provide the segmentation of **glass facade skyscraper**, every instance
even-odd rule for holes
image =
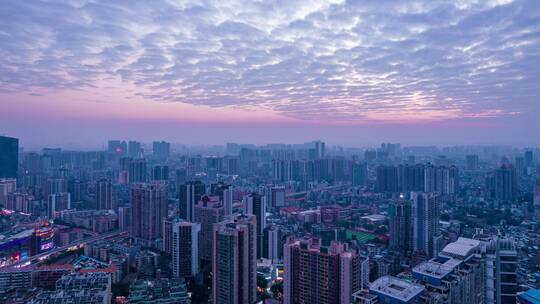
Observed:
[[[18,159],[18,155],[19,139],[15,138],[0,136],[0,178],[17,178]]]

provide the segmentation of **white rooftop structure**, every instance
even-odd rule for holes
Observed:
[[[445,246],[440,254],[446,256],[463,260],[472,255],[479,247],[481,243],[479,240],[472,239],[460,237],[458,240]]]
[[[453,271],[456,267],[460,265],[463,261],[458,259],[446,257],[439,257],[422,263],[413,268],[413,272],[426,276],[432,277],[438,279],[443,279]]]
[[[34,230],[35,229],[21,229],[19,230],[18,230],[12,234],[10,233],[12,232],[8,232],[4,234],[0,234],[0,244],[14,240],[22,238],[29,237],[33,234]]]
[[[386,220],[386,216],[385,216],[381,214],[373,214],[369,215],[361,217],[361,219],[369,220],[369,221],[373,222],[377,222]]]
[[[370,292],[377,294],[381,294],[385,296],[400,300],[401,301],[407,302],[414,298],[425,290],[424,286],[417,284],[408,282],[404,280],[391,276],[384,276],[374,281],[370,286]]]

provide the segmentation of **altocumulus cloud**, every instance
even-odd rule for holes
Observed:
[[[36,90],[85,90],[109,79],[119,79],[142,89],[138,94],[148,99],[165,102],[179,102],[216,107],[236,107],[268,109],[296,118],[307,119],[360,120],[429,119],[505,116],[527,111],[539,111],[540,55],[540,0],[511,0],[401,1],[379,0],[353,1],[298,1],[294,0],[262,1],[136,1],[5,1],[1,3],[0,21],[0,92],[6,93]]]

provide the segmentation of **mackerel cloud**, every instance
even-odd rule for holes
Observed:
[[[540,1],[481,0],[473,1],[391,1],[385,0],[357,1],[41,1],[2,1],[0,16],[0,94],[10,93],[94,89],[112,79],[141,89],[133,94],[158,102],[178,102],[215,107],[234,107],[271,110],[293,118],[348,120],[375,119],[406,119],[510,116],[532,111],[540,112]]]

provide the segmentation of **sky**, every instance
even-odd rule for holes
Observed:
[[[303,142],[318,139],[334,144],[361,146],[376,144],[384,141],[415,145],[495,144],[540,145],[540,0],[420,0],[406,1],[374,0],[247,1],[231,0],[180,1],[166,0],[93,1],[77,0],[49,1],[0,1],[0,135],[20,137],[22,145],[28,147],[55,146],[94,148],[103,146],[108,139],[167,140],[176,143],[195,144]]]

